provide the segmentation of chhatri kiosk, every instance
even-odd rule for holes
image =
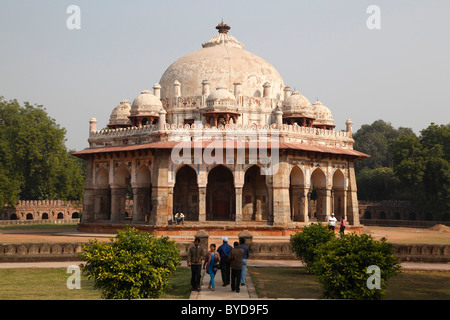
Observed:
[[[336,131],[331,110],[319,101],[312,103],[300,93],[286,86],[277,70],[268,62],[244,49],[244,45],[229,34],[230,27],[222,22],[216,28],[219,32],[202,44],[202,48],[186,55],[171,64],[151,90],[143,90],[132,101],[122,100],[112,111],[107,129],[97,130],[95,117],[90,120],[89,147],[74,154],[87,160],[87,167],[81,231],[94,232],[109,232],[128,225],[162,234],[193,233],[201,229],[213,232],[250,230],[255,234],[286,235],[314,221],[325,221],[333,211],[338,219],[346,217],[349,227],[360,228],[354,162],[369,156],[353,149],[352,121],[347,119],[345,131]],[[179,211],[185,215],[185,226],[176,226],[172,218]]]

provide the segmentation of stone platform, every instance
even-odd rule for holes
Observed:
[[[79,231],[87,233],[103,233],[110,234],[115,233],[119,230],[129,226],[145,232],[154,233],[159,236],[179,236],[192,237],[201,230],[205,231],[209,236],[216,237],[220,237],[225,235],[229,237],[237,237],[243,231],[249,231],[253,236],[260,237],[288,237],[302,230],[306,226],[311,224],[298,222],[293,223],[289,226],[281,226],[269,225],[265,222],[256,222],[254,221],[237,224],[235,222],[221,221],[209,221],[204,223],[187,221],[184,225],[153,226],[149,225],[133,223],[79,223]],[[361,234],[363,226],[360,225],[356,226],[346,226],[346,233],[352,233]],[[336,232],[339,230],[336,227]]]

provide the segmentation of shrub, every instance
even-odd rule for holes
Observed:
[[[88,245],[84,245],[84,251],[79,255],[87,263],[81,265],[83,271],[88,277],[94,279],[94,287],[100,289],[103,297],[109,299],[159,298],[170,287],[168,281],[171,276],[180,264],[180,257],[179,250],[174,241],[170,241],[168,237],[159,237],[127,227],[126,229],[117,232],[116,239],[111,238],[111,242],[100,242],[91,239]]]
[[[316,223],[309,226],[304,227],[302,231],[298,232],[291,236],[290,241],[294,251],[299,258],[307,265],[308,271],[310,266],[315,260],[316,254],[315,250],[317,246],[327,242],[335,237],[334,232],[328,229],[328,227],[320,223]]]
[[[321,245],[317,248],[315,261],[310,267],[317,279],[321,283],[324,298],[341,299],[381,299],[385,297],[385,291],[388,279],[394,276],[400,272],[400,262],[394,255],[394,250],[392,245],[383,238],[379,241],[372,239],[371,235],[363,234],[359,236],[354,234],[349,234],[331,240]],[[368,281],[372,274],[368,273],[368,267],[373,265],[378,266],[380,273],[379,284],[379,288],[374,288],[368,285]]]

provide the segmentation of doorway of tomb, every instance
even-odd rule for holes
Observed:
[[[265,176],[261,174],[260,166],[254,165],[249,168],[246,171],[244,179],[244,183],[242,197],[242,216],[243,220],[254,220],[259,221],[268,219],[268,188],[266,182]]]
[[[213,168],[209,173],[206,194],[206,216],[207,220],[234,220],[235,216],[235,194],[233,174],[227,167],[220,165]]]
[[[197,174],[193,168],[187,165],[185,165],[177,171],[174,189],[173,204],[173,215],[179,212],[184,214],[185,221],[198,221],[199,211],[199,190],[197,180]]]

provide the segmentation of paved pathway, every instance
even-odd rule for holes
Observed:
[[[256,299],[257,297],[254,287],[247,269],[245,280],[246,284],[240,287],[240,291],[239,293],[231,291],[231,285],[222,286],[221,270],[218,270],[215,276],[215,290],[213,291],[208,288],[210,280],[210,276],[202,269],[202,275],[201,290],[200,292],[192,291],[190,296],[190,300],[239,300]]]

